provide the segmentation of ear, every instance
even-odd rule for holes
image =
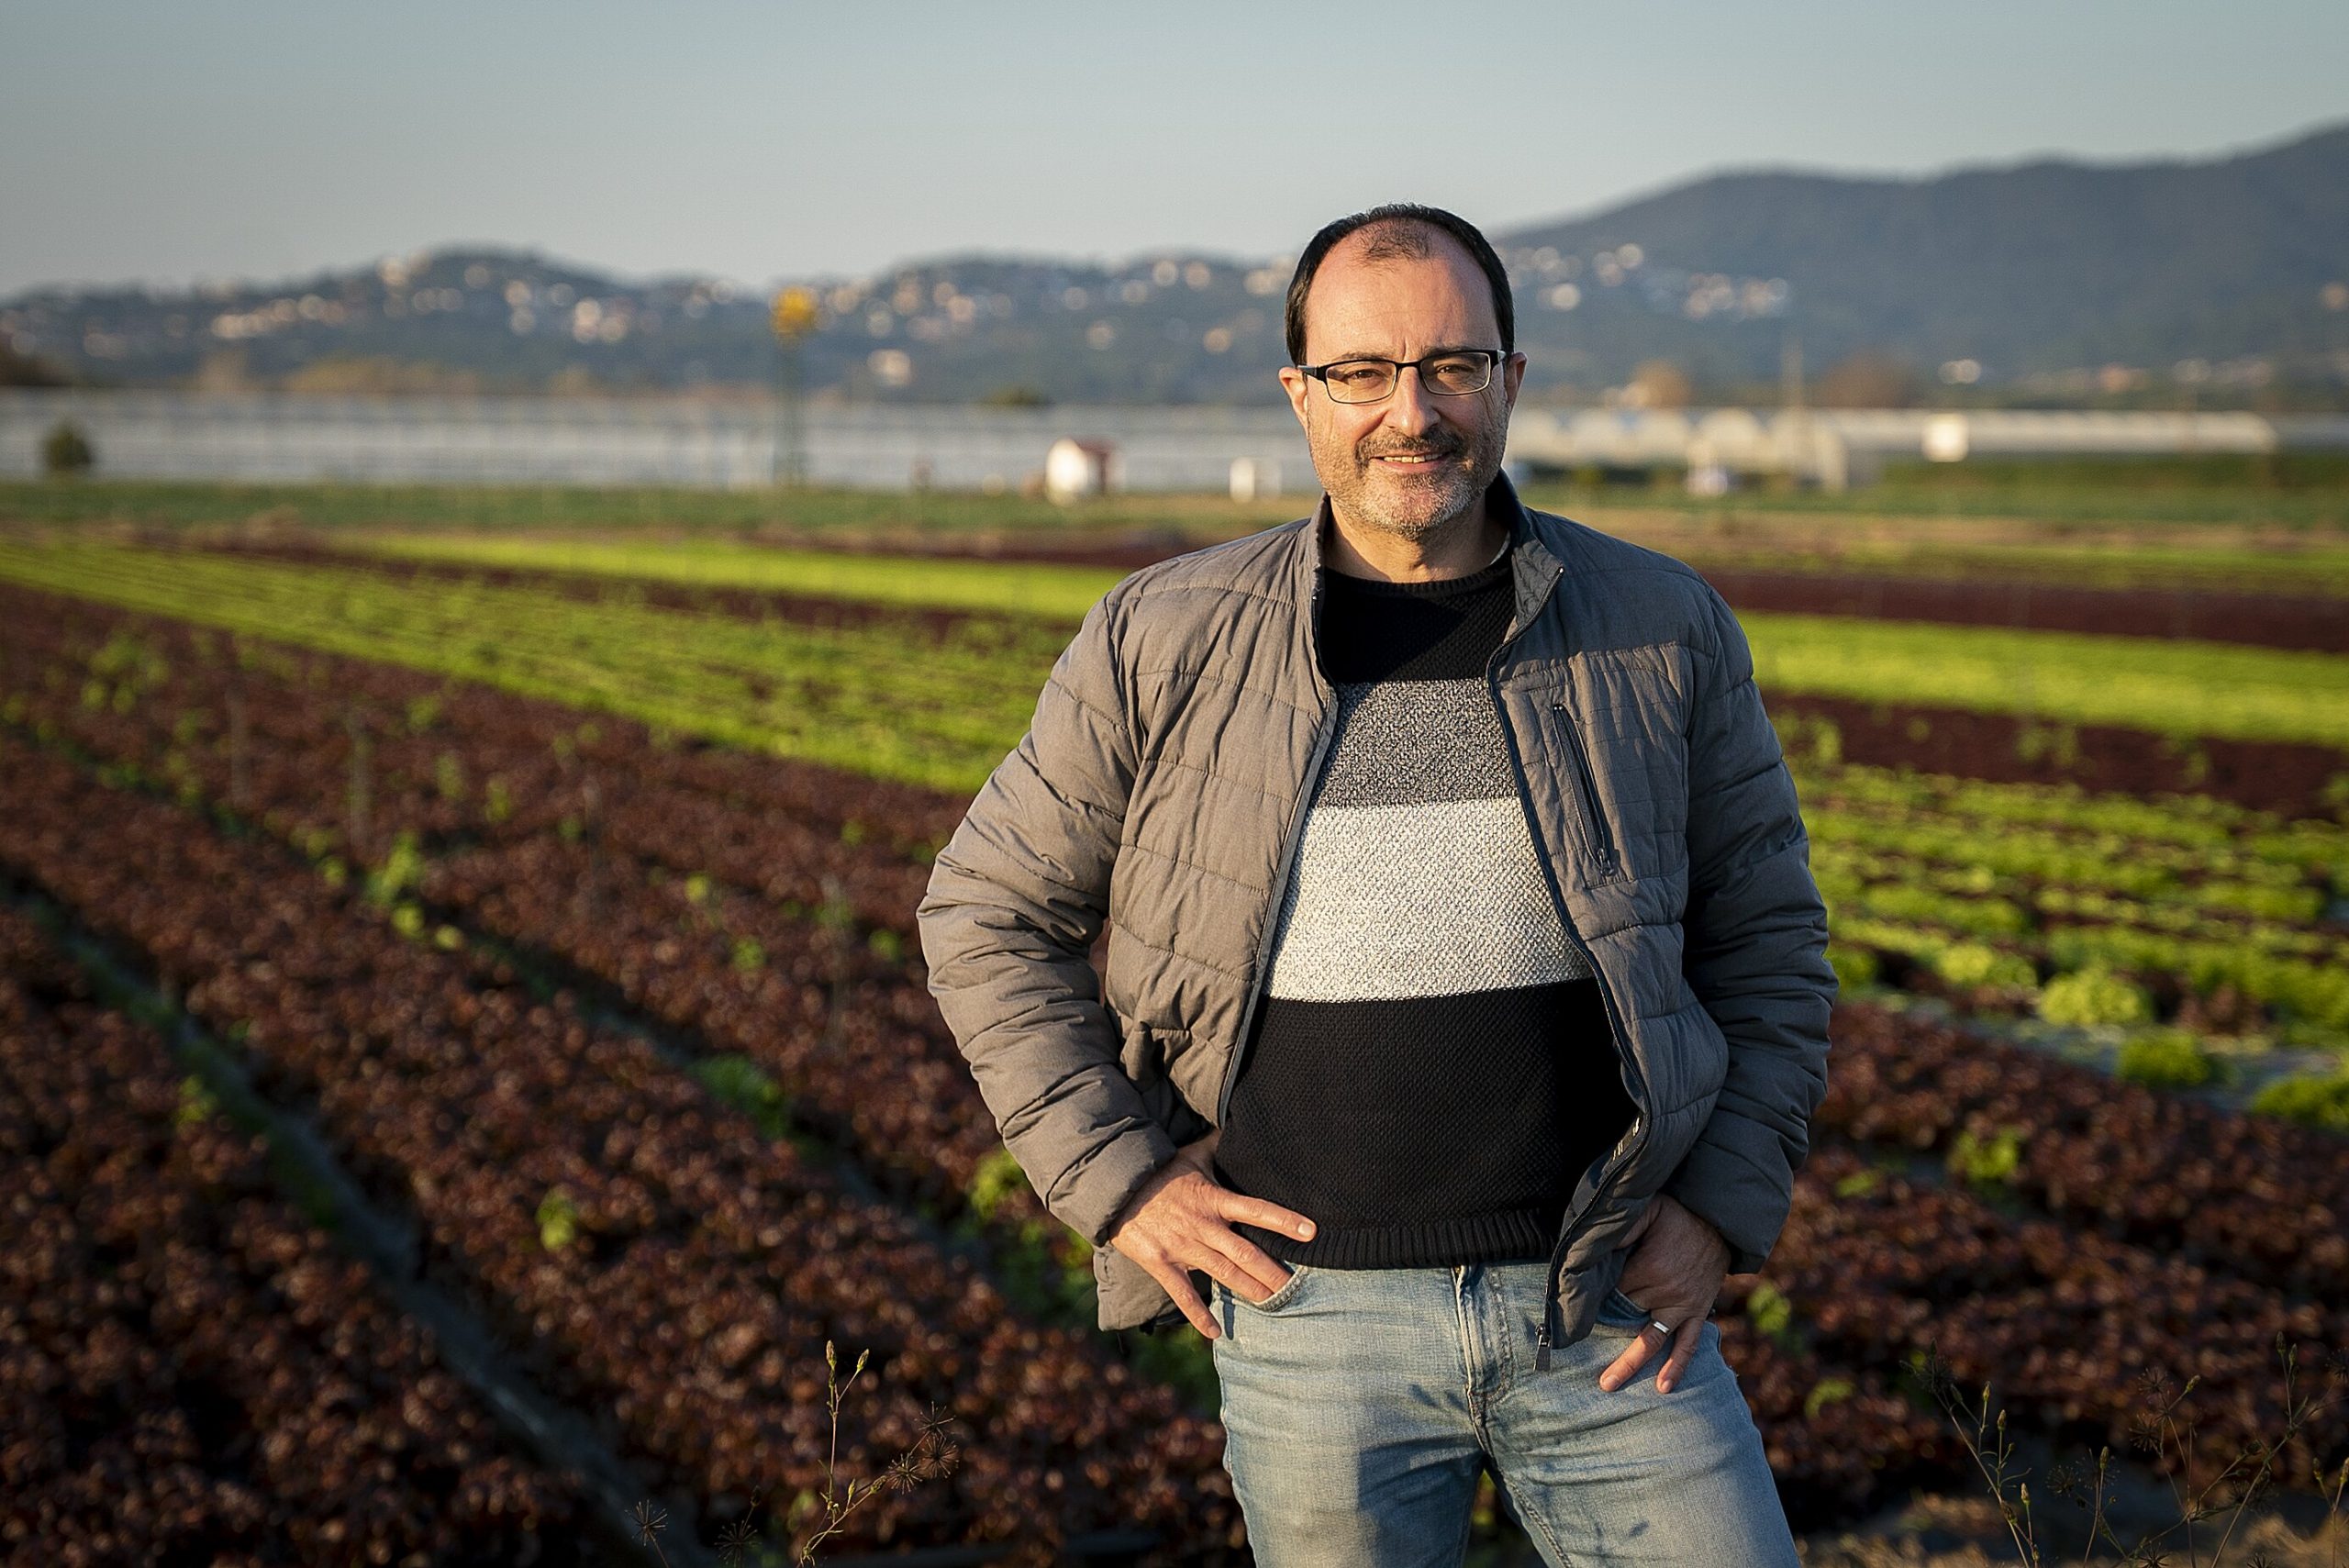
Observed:
[[[1294,365],[1284,365],[1277,373],[1282,386],[1301,426],[1310,429],[1307,413],[1308,397],[1312,384],[1311,380]]]
[[[1513,411],[1528,363],[1528,357],[1521,351],[1511,351],[1504,361],[1502,369],[1506,408]]]

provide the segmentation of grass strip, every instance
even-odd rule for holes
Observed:
[[[1074,622],[1125,574],[1114,569],[1023,562],[949,560],[775,549],[716,540],[646,543],[483,535],[380,534],[338,541],[341,549],[399,559],[775,592],[881,605],[1002,614]]]
[[[402,584],[371,573],[94,546],[0,547],[0,578],[266,639],[423,669],[586,708],[625,715],[674,732],[940,788],[974,789],[1017,740],[1029,719],[1045,665],[1033,649],[1006,656],[989,638],[947,639],[918,646],[889,628],[821,628],[611,605],[587,606],[542,593],[468,584]]]

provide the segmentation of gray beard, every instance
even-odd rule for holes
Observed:
[[[1333,491],[1333,498],[1342,504],[1350,516],[1366,528],[1419,545],[1464,523],[1471,528],[1481,514],[1481,500],[1501,467],[1498,451],[1486,453],[1468,474],[1453,485],[1446,506],[1430,517],[1398,516],[1374,503],[1368,466],[1371,460],[1357,458],[1352,482],[1341,495]]]

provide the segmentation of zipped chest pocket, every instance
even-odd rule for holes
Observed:
[[[1549,703],[1549,735],[1552,742],[1553,763],[1571,796],[1587,851],[1600,881],[1614,881],[1622,873],[1613,831],[1601,805],[1588,748],[1571,709],[1564,703]]]

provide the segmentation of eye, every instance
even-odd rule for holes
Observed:
[[[1448,390],[1472,388],[1484,378],[1486,362],[1477,356],[1447,356],[1426,362],[1425,371],[1428,379],[1441,388]]]
[[[1330,367],[1327,373],[1329,381],[1347,389],[1365,389],[1377,386],[1387,379],[1389,373],[1386,366],[1376,361],[1344,361]]]

